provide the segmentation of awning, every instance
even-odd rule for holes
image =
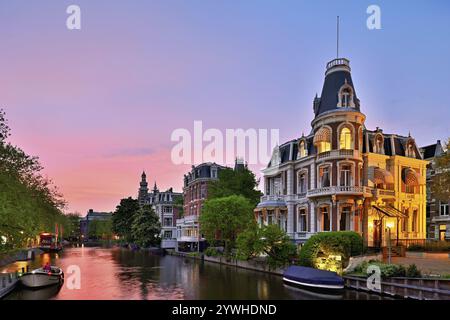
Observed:
[[[262,209],[266,209],[270,210],[278,208],[279,209],[286,209],[287,211],[287,206],[285,201],[281,200],[267,200],[269,201],[264,201],[259,203],[256,208],[255,211],[261,211]]]
[[[331,142],[331,134],[329,129],[325,127],[321,127],[316,133],[314,137],[313,143],[315,144],[321,142]]]
[[[422,179],[421,180],[421,175],[418,173],[413,169],[409,168],[406,168],[402,170],[402,178],[405,184],[409,186],[419,186]]]
[[[408,216],[405,213],[391,206],[385,206],[381,207],[375,206],[371,206],[380,213],[389,217],[401,218],[405,218]]]
[[[394,178],[392,174],[387,170],[377,167],[375,167],[374,170],[373,178],[373,182],[376,184],[394,184]]]

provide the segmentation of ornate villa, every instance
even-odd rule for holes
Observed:
[[[268,166],[263,170],[265,193],[255,211],[255,217],[260,225],[276,223],[297,243],[304,243],[313,233],[330,231],[351,230],[360,233],[369,247],[385,247],[389,238],[396,244],[407,244],[426,237],[426,191],[425,182],[428,162],[423,159],[414,139],[410,136],[386,133],[378,127],[371,131],[365,127],[366,116],[360,111],[360,103],[352,80],[349,59],[339,58],[327,63],[325,77],[321,97],[315,96],[313,103],[314,117],[310,134],[285,143],[275,148]]]

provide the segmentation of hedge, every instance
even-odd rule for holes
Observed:
[[[360,255],[363,253],[363,239],[358,233],[351,231],[338,231],[336,232],[326,232],[318,233],[310,237],[300,250],[299,263],[300,265],[310,267],[315,267],[315,261],[319,253],[322,253],[326,255],[341,255],[344,262],[347,262],[350,257]]]

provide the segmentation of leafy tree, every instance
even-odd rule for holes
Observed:
[[[0,251],[6,251],[24,246],[42,231],[53,231],[56,223],[67,229],[68,225],[67,217],[61,211],[65,205],[65,201],[52,182],[41,174],[42,167],[38,158],[26,154],[23,150],[7,141],[10,131],[4,111],[0,109],[0,226]]]
[[[109,220],[94,220],[89,222],[88,233],[89,237],[92,238],[101,239],[108,240],[106,239],[111,239],[113,234],[112,231],[112,221],[108,219]]]
[[[119,236],[124,238],[126,241],[130,242],[133,240],[132,233],[132,225],[135,214],[140,210],[139,201],[130,197],[121,200],[119,205],[117,207],[112,219],[112,231]]]
[[[443,202],[446,202],[450,200],[450,142],[450,138],[449,138],[446,145],[446,152],[440,156],[436,158],[435,163],[435,170],[436,174],[432,177],[431,182],[431,191],[434,195],[435,198]]]
[[[237,242],[238,257],[245,260],[262,255],[267,255],[267,262],[271,268],[281,267],[289,263],[292,259],[296,257],[297,252],[296,247],[284,231],[280,229],[277,225],[273,224],[259,228],[255,223],[248,229],[239,235]]]
[[[254,207],[259,203],[262,193],[257,188],[259,182],[256,178],[255,174],[245,166],[244,168],[236,170],[226,168],[219,171],[218,179],[210,184],[208,191],[208,198],[211,199],[225,197],[233,195],[240,195],[248,199],[251,205]]]
[[[159,245],[161,240],[160,235],[161,230],[161,226],[159,218],[151,206],[146,205],[141,208],[133,218],[132,229],[132,233],[133,239],[135,243],[142,247],[146,247]]]
[[[67,221],[67,226],[64,230],[64,236],[68,238],[74,239],[78,239],[81,235],[80,224],[81,217],[80,213],[76,212],[74,213],[70,213],[66,215]]]
[[[177,208],[178,212],[178,214],[177,218],[179,218],[183,217],[184,213],[184,207],[183,209],[184,201],[184,200],[182,196],[176,196],[174,200],[174,207]]]
[[[219,198],[209,199],[205,202],[199,222],[201,230],[209,242],[213,242],[216,240],[223,240],[225,247],[225,255],[230,257],[231,249],[235,246],[235,241],[239,233],[246,229],[250,225],[254,222],[253,211],[253,206],[244,196],[232,195],[231,196]]]

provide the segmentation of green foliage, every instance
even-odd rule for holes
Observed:
[[[216,257],[221,255],[221,254],[216,248],[212,247],[208,247],[205,251],[204,254],[207,256]]]
[[[262,193],[257,189],[259,182],[256,178],[255,174],[246,167],[244,168],[237,170],[226,168],[219,171],[218,179],[210,184],[208,191],[208,198],[211,199],[226,197],[233,195],[240,195],[249,200],[250,204],[254,207],[258,204]]]
[[[450,242],[448,241],[430,241],[423,245],[410,245],[407,249],[408,251],[423,252],[450,252]]]
[[[450,198],[450,138],[449,138],[446,145],[447,151],[440,156],[435,159],[435,174],[436,175],[432,176],[430,185],[431,187],[431,192],[433,193],[433,197],[440,201],[447,202]]]
[[[247,260],[262,255],[266,255],[268,265],[272,268],[281,267],[287,265],[290,261],[296,257],[297,252],[296,247],[284,231],[280,229],[277,225],[273,224],[259,228],[256,224],[252,224],[247,230],[239,235],[237,242],[237,257],[240,259]]]
[[[133,240],[132,231],[132,225],[134,217],[140,209],[139,204],[137,200],[130,197],[121,200],[119,205],[117,207],[112,219],[112,231],[119,236],[125,239],[125,241],[130,242]]]
[[[419,270],[415,264],[410,264],[406,270],[406,277],[422,277],[421,271]]]
[[[367,269],[369,265],[374,265],[379,267],[381,272],[381,278],[398,277],[411,277],[413,278],[422,276],[420,271],[415,264],[410,265],[406,268],[401,265],[391,264],[387,264],[377,260],[373,260],[369,261],[365,261],[360,264],[355,268],[354,273],[365,275],[367,275]]]
[[[177,208],[178,212],[177,218],[179,218],[183,217],[184,213],[184,207],[183,209],[184,201],[184,200],[182,196],[174,196],[174,207]]]
[[[0,252],[13,250],[25,246],[30,240],[35,239],[38,234],[43,231],[52,232],[57,224],[62,225],[65,230],[70,230],[70,224],[67,218],[61,211],[65,205],[64,199],[50,180],[41,174],[42,167],[38,158],[26,154],[22,149],[7,142],[10,130],[7,124],[4,111],[0,109],[0,226]]]
[[[132,233],[132,238],[135,243],[142,247],[156,246],[160,244],[161,240],[160,235],[161,229],[161,225],[159,221],[159,218],[154,211],[151,206],[145,206],[138,210],[138,211],[133,218],[131,229]]]
[[[241,232],[254,222],[253,211],[253,207],[246,198],[242,196],[233,195],[221,198],[209,199],[205,202],[199,221],[200,227],[202,232],[210,244],[216,240],[223,240],[225,248],[225,255],[230,256],[232,247],[234,247],[237,236]]]
[[[362,254],[363,250],[363,239],[358,233],[350,231],[338,231],[336,232],[325,232],[312,235],[303,246],[300,252],[299,263],[304,266],[311,267],[315,267],[315,263],[316,259],[320,253],[326,255],[340,255],[345,263],[350,257]]]
[[[109,240],[111,239],[113,235],[112,228],[112,221],[108,219],[109,220],[94,220],[89,222],[89,226],[88,231],[89,238],[94,238],[98,239]]]

